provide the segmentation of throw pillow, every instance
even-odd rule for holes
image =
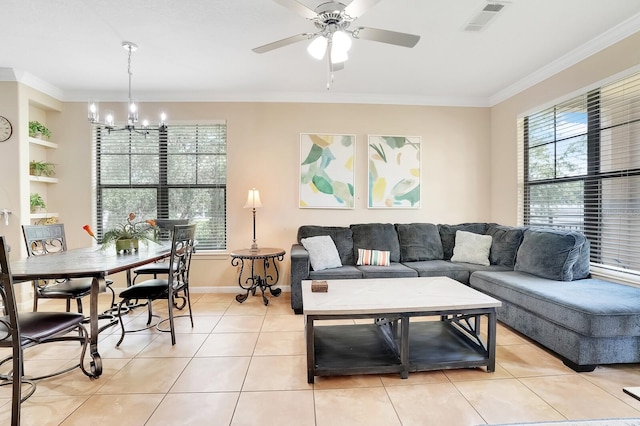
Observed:
[[[305,238],[301,239],[301,243],[309,253],[310,261],[313,270],[317,271],[325,269],[336,268],[342,266],[341,260],[334,242],[331,237],[327,235],[328,236],[320,236]]]
[[[452,256],[451,261],[456,262],[463,262],[477,264],[486,266],[490,265],[489,257],[492,241],[492,237],[489,235],[482,235],[470,232],[462,231],[456,231],[455,243]]]
[[[373,250],[363,249],[358,249],[358,258],[357,265],[387,266],[389,266],[390,262],[390,251]]]
[[[407,262],[433,260],[439,260],[443,258],[443,248],[439,232],[436,225],[428,223],[412,223],[410,224],[397,224],[395,225],[400,245],[400,262]]]

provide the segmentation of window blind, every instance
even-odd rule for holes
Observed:
[[[525,225],[579,230],[587,236],[591,245],[591,261],[601,267],[640,274],[640,252],[637,245],[640,240],[640,72],[619,81],[608,84],[518,120],[519,132],[519,173],[522,221]]]
[[[107,230],[123,225],[131,211],[141,220],[150,219],[187,219],[197,223],[196,234],[199,249],[220,250],[226,249],[226,124],[210,125],[173,125],[159,132],[151,132],[146,135],[125,131],[111,132],[95,127],[94,132],[96,175],[96,230],[99,240]]]

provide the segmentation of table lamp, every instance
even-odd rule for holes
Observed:
[[[253,242],[251,248],[251,252],[256,252],[259,250],[256,241],[256,224],[255,220],[256,216],[256,208],[262,207],[260,199],[259,191],[253,187],[252,189],[248,191],[248,197],[246,202],[243,208],[251,208],[253,215]]]

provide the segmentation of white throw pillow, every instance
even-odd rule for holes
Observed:
[[[317,271],[325,269],[336,268],[342,266],[338,251],[333,240],[330,236],[315,236],[317,237],[312,237],[301,239],[301,243],[309,253],[310,261],[313,270]]]
[[[457,230],[456,233],[455,244],[451,261],[458,262],[463,262],[483,265],[487,266],[490,265],[489,257],[492,241],[492,235],[482,235],[470,232]]]

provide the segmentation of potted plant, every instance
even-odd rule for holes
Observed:
[[[31,213],[35,213],[42,209],[46,209],[46,205],[43,199],[40,194],[36,193],[31,193],[30,196],[30,209]]]
[[[51,137],[51,132],[48,128],[38,121],[29,121],[29,137],[40,138],[42,139],[45,138],[47,139]]]
[[[55,164],[46,162],[36,161],[30,161],[29,165],[30,167],[30,175],[37,176],[43,176],[50,177],[55,175]]]
[[[134,250],[138,249],[140,240],[145,243],[153,239],[153,231],[156,227],[155,221],[150,219],[148,220],[135,221],[136,217],[135,213],[130,213],[125,223],[117,228],[109,230],[105,233],[102,239],[103,248],[114,243],[117,252]],[[90,234],[88,228],[83,228]]]

